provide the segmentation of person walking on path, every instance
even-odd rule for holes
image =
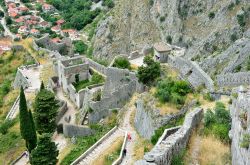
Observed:
[[[125,158],[127,151],[124,147],[123,154]]]

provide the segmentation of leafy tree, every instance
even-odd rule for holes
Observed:
[[[145,56],[143,61],[146,66],[142,66],[138,68],[138,71],[137,76],[140,82],[142,82],[144,84],[149,85],[153,83],[158,77],[160,77],[161,68],[159,63],[154,61],[152,57],[150,56]]]
[[[26,142],[26,146],[29,151],[29,152],[36,147],[36,144],[37,140],[35,128],[34,123],[31,112],[28,112],[25,95],[24,92],[23,88],[21,86],[20,96],[19,105],[20,117],[19,115],[20,121],[20,129],[21,135]]]
[[[113,66],[118,68],[125,69],[131,69],[130,63],[127,58],[123,57],[119,57],[115,59]]]
[[[210,12],[208,16],[209,16],[209,19],[213,19],[215,17],[215,13],[214,12]]]
[[[39,134],[46,133],[52,133],[55,131],[56,127],[56,119],[58,107],[57,102],[53,93],[45,89],[42,89],[37,95],[35,99],[35,114],[34,112],[35,118],[36,128]]]
[[[56,164],[58,161],[57,157],[58,157],[59,152],[55,143],[51,141],[51,137],[50,134],[43,134],[39,139],[37,147],[31,152],[31,156],[30,161],[31,165],[56,165]]]
[[[12,24],[12,21],[10,17],[8,16],[5,17],[6,21],[7,26],[8,25]]]
[[[103,3],[103,4],[109,8],[113,8],[114,7],[114,3],[113,0],[104,0]]]

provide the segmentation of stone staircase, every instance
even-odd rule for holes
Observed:
[[[124,131],[118,128],[116,128],[111,134],[107,135],[107,134],[95,144],[88,150],[82,155],[74,162],[70,165],[88,165],[93,164],[93,161],[98,158],[101,154],[105,153],[105,150],[109,148],[115,140],[119,137],[124,136]]]

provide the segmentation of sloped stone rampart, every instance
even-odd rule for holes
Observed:
[[[185,120],[182,126],[174,133],[166,138],[162,138],[163,140],[156,145],[155,145],[153,149],[145,155],[143,160],[140,160],[135,163],[135,165],[170,165],[172,160],[173,156],[179,154],[186,146],[188,142],[191,135],[193,129],[199,124],[202,119],[203,115],[203,110],[200,108],[196,108],[196,109],[190,112],[185,118]],[[163,134],[162,136],[167,136]]]

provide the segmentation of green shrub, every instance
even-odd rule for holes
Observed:
[[[211,110],[207,110],[207,111],[204,118],[205,134],[212,134],[219,139],[224,142],[227,143],[231,140],[230,139],[228,135],[230,129],[230,125],[231,121],[230,114],[228,110],[226,110],[224,104],[220,102],[217,102],[213,113]]]
[[[245,148],[248,149],[250,144],[250,134],[243,134],[242,140],[240,142],[240,146],[241,148]]]
[[[185,101],[186,96],[190,91],[191,93],[191,89],[189,85],[186,81],[175,81],[170,78],[168,78],[161,81],[157,84],[156,95],[157,98],[162,102],[171,102],[177,105],[183,105]]]
[[[169,44],[172,44],[172,38],[169,34],[166,39]]]
[[[127,58],[123,57],[120,57],[116,58],[114,62],[113,67],[121,68],[122,69],[131,69],[131,65]]]
[[[154,61],[152,57],[148,55],[149,56],[145,56],[143,62],[146,66],[140,66],[138,69],[137,76],[140,82],[147,85],[153,85],[151,84],[155,83],[156,79],[160,77],[161,71],[161,67],[159,63]]]
[[[164,22],[165,20],[165,16],[161,16],[160,18],[160,22]]]
[[[235,6],[236,5],[232,2],[231,2],[228,7],[228,10],[232,10]]]
[[[79,40],[77,41],[75,41],[73,42],[74,46],[74,51],[77,53],[81,54],[85,54],[87,51],[88,47],[83,41]]]
[[[213,19],[215,17],[215,13],[214,12],[210,12],[208,16],[209,16],[209,19]]]
[[[231,35],[230,38],[232,42],[235,42],[238,38],[236,33],[235,33]]]
[[[244,27],[246,24],[246,20],[245,13],[242,14],[238,15],[237,14],[237,18],[238,24],[242,27]]]
[[[114,4],[113,0],[104,0],[103,3],[103,4],[109,8],[113,8],[115,4]]]
[[[210,93],[205,93],[203,96],[204,99],[210,101],[214,101],[214,99],[211,95]]]
[[[154,1],[154,0],[150,0],[149,2],[151,7],[152,5],[153,7]]]
[[[0,126],[0,133],[4,135],[5,134],[9,131],[7,130],[12,127],[15,123],[15,121],[13,120],[5,120]]]

